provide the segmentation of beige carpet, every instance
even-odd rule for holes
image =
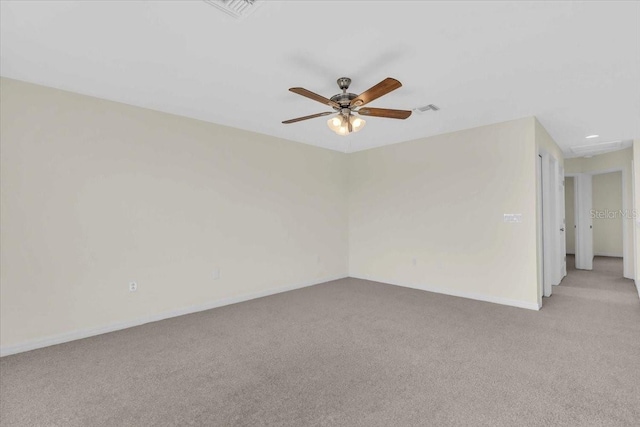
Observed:
[[[249,425],[304,426],[423,426],[473,425],[498,426],[552,425],[581,426],[637,425],[640,418],[640,303],[632,281],[623,279],[621,260],[597,258],[594,272],[571,271],[540,312],[491,304],[354,279],[346,279],[0,359],[0,417],[2,426],[243,426]]]

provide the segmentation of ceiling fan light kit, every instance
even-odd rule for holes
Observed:
[[[402,86],[398,80],[391,78],[387,78],[359,95],[347,92],[352,80],[347,77],[341,77],[336,81],[342,92],[331,97],[327,98],[303,88],[298,87],[290,88],[290,91],[334,108],[334,112],[325,112],[283,121],[282,124],[289,124],[313,118],[334,114],[327,122],[328,127],[337,134],[344,136],[359,131],[364,128],[366,121],[358,116],[370,116],[399,119],[406,119],[413,113],[408,110],[399,110],[375,108],[361,108],[366,104]]]
[[[338,135],[346,135],[352,132],[357,132],[364,128],[366,121],[362,118],[349,115],[348,119],[339,114],[327,120],[328,127]]]

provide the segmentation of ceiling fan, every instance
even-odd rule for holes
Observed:
[[[342,92],[333,96],[329,99],[301,87],[290,88],[289,91],[293,92],[332,107],[334,111],[325,112],[283,121],[283,125],[328,115],[336,114],[326,122],[330,129],[340,135],[347,135],[353,132],[357,132],[363,128],[366,122],[360,116],[369,116],[398,119],[407,119],[413,111],[364,107],[368,103],[402,86],[398,80],[388,77],[359,95],[347,92],[352,80],[347,77],[341,77],[336,81]]]

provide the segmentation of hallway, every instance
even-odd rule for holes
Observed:
[[[593,271],[579,270],[575,269],[575,257],[567,254],[567,271],[568,275],[564,278],[559,286],[554,286],[552,298],[543,300],[543,308],[554,299],[560,299],[555,303],[571,304],[571,308],[597,309],[590,305],[602,303],[616,309],[628,309],[632,312],[640,310],[637,291],[632,280],[623,278],[623,258],[597,256],[593,258]],[[570,302],[565,298],[571,298],[575,301]]]

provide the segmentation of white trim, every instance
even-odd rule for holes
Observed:
[[[536,156],[536,234],[537,256],[537,300],[540,307],[542,306],[542,299],[544,295],[544,267],[543,244],[543,230],[542,191],[543,184],[542,179],[542,166],[543,162],[542,153],[538,152]]]
[[[611,173],[619,172],[621,173],[622,197],[622,209],[627,212],[630,210],[628,197],[627,196],[627,176],[628,172],[625,167],[620,166],[616,167],[591,171],[589,171],[584,173],[593,176]],[[631,273],[633,262],[632,257],[628,256],[629,248],[631,242],[628,241],[628,220],[623,219],[622,224],[623,248],[623,255],[619,255],[623,258],[623,277],[630,279],[634,279]],[[604,256],[619,256],[617,255],[601,255]],[[633,190],[633,181],[632,183],[632,192]],[[633,167],[633,160],[632,162],[632,169]]]
[[[578,214],[579,216],[578,206],[577,178],[580,174],[578,173],[569,173],[565,172],[565,182],[567,177],[573,178],[573,196],[572,194],[574,209],[573,223],[574,225],[574,242],[573,240],[574,251],[565,253],[568,255],[573,255],[577,258],[577,253],[579,250],[577,233],[578,235],[578,221],[579,223]],[[566,206],[566,195],[565,197],[565,208]],[[575,259],[574,261],[574,269],[575,267]]]
[[[10,346],[0,347],[0,357],[6,356],[85,338],[116,331],[170,318],[207,310],[263,297],[341,279],[348,277],[344,275],[339,275],[277,288],[240,295],[221,299],[202,304],[194,305],[131,320],[122,322],[117,322],[98,327],[72,331],[27,341]]]
[[[552,295],[554,285],[559,285],[563,277],[561,263],[565,256],[561,249],[564,236],[560,230],[562,226],[560,217],[561,213],[560,203],[564,207],[564,191],[560,191],[560,163],[558,159],[546,150],[539,148],[539,154],[542,158],[541,184],[542,226],[542,256],[543,296],[548,297]]]
[[[621,253],[603,252],[594,252],[594,256],[612,257],[623,258],[623,254]]]
[[[639,257],[637,251],[640,250],[639,246],[638,237],[638,220],[634,219],[632,225],[632,261],[634,280],[637,289],[640,297],[640,287],[638,287],[638,278],[640,278],[640,272],[638,271],[639,265],[638,267],[637,261]],[[632,192],[631,208],[635,208],[640,202],[640,201],[636,200],[636,176],[634,160],[632,158],[631,165],[631,194]],[[634,151],[636,148],[634,145]]]
[[[559,249],[557,256],[560,267],[558,284],[567,276],[566,257],[566,238],[567,230],[565,206],[565,183],[564,168],[558,161],[558,170],[557,181],[558,185],[557,192],[558,223],[560,227],[560,234],[558,235],[559,241],[557,246]]]
[[[631,241],[630,243],[628,238],[629,230],[629,219],[623,218],[622,223],[623,245],[623,277],[630,279],[635,275],[631,273],[633,269],[632,267],[633,263],[632,256],[629,256]],[[625,212],[630,212],[630,202],[628,199],[628,195],[627,180],[629,172],[624,167],[621,171],[622,185],[622,207]]]
[[[407,283],[403,283],[375,278],[374,277],[359,275],[349,275],[352,278],[371,281],[403,287],[415,289],[469,299],[528,309],[533,310],[540,310],[540,304],[532,302],[498,297],[487,295],[442,288],[427,285]]]
[[[543,283],[543,297],[550,297],[552,293],[552,276],[553,268],[552,263],[553,259],[552,252],[553,247],[552,242],[552,236],[551,231],[553,227],[551,215],[552,213],[550,195],[550,184],[551,180],[550,163],[550,154],[541,148],[539,152],[542,157],[541,184],[541,195],[542,217],[541,221],[542,225],[542,239]]]

